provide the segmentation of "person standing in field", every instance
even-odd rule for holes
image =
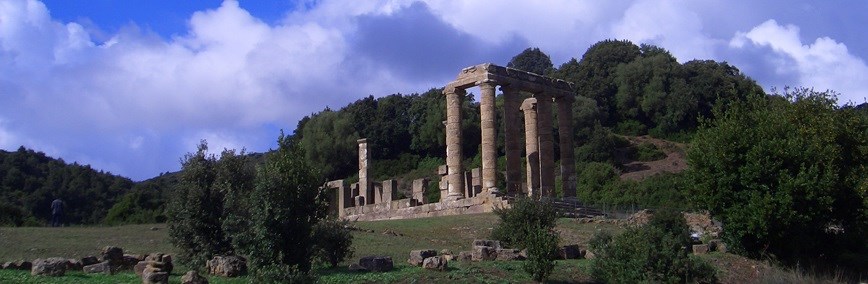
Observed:
[[[62,200],[60,198],[56,198],[51,204],[52,217],[51,222],[51,226],[54,227],[58,227],[62,225],[62,221],[64,208],[64,204]]]

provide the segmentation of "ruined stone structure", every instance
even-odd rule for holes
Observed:
[[[552,104],[556,102],[558,110],[558,125],[561,149],[573,149],[572,116],[573,93],[569,83],[536,74],[486,63],[464,68],[455,80],[446,85],[444,92],[446,100],[446,164],[438,169],[439,176],[440,202],[428,203],[425,197],[428,179],[414,180],[411,198],[396,200],[397,182],[393,180],[378,182],[371,180],[369,170],[370,154],[366,139],[359,139],[359,182],[348,186],[344,180],[330,181],[324,186],[333,190],[330,209],[341,217],[356,220],[400,219],[491,212],[494,208],[509,206],[504,194],[514,195],[525,194],[550,197],[554,196],[555,168],[552,116]],[[467,89],[476,86],[481,88],[480,110],[482,169],[465,170],[462,164],[461,104]],[[505,141],[506,163],[505,179],[507,187],[502,190],[497,188],[497,164],[495,106],[495,89],[499,85],[504,96],[503,125]],[[572,197],[576,194],[573,151],[561,151],[561,164],[560,171],[565,197]],[[518,112],[524,112],[527,182],[521,182],[521,142],[520,132],[521,118]],[[532,97],[523,101],[522,91]]]
[[[446,135],[448,182],[449,193],[446,200],[453,200],[467,197],[459,190],[465,187],[462,175],[464,171],[462,163],[464,157],[461,151],[461,121],[460,106],[467,89],[478,85],[481,89],[480,110],[481,114],[482,156],[482,190],[492,194],[502,194],[496,186],[496,169],[495,92],[495,87],[500,86],[504,96],[504,129],[506,160],[506,193],[520,193],[520,147],[518,129],[514,126],[519,125],[519,111],[523,111],[525,116],[526,151],[528,163],[527,193],[553,197],[555,181],[554,145],[552,129],[552,103],[557,103],[560,144],[561,149],[572,149],[572,105],[575,97],[571,87],[566,81],[545,77],[537,74],[487,63],[464,68],[459,74],[456,80],[447,84],[444,90],[447,110]],[[574,158],[573,151],[561,151],[561,173],[565,196],[575,196]],[[529,93],[533,97],[520,104],[521,92]]]

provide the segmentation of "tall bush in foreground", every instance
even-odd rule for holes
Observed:
[[[330,218],[326,218],[314,226],[313,235],[315,242],[315,255],[317,259],[322,262],[327,263],[333,268],[340,262],[352,256],[354,252],[352,246],[353,237],[349,227],[349,221],[341,219]]]
[[[596,280],[608,283],[681,283],[690,282],[711,283],[716,281],[715,271],[711,266],[697,257],[689,256],[687,249],[691,243],[686,231],[687,226],[682,216],[676,213],[654,214],[649,224],[639,228],[631,228],[615,236],[604,233],[595,235],[590,244],[590,248],[597,256],[592,265],[592,274]]]
[[[223,195],[215,186],[217,179],[217,167],[218,161],[215,156],[207,154],[207,142],[203,141],[198,146],[197,153],[188,153],[183,157],[179,183],[175,190],[174,195],[168,207],[168,225],[170,241],[178,250],[179,261],[193,268],[204,267],[204,263],[214,255],[225,254],[232,251],[231,242],[227,235],[222,229],[220,217],[223,213]]]
[[[246,249],[255,281],[278,283],[312,280],[311,271],[311,264],[314,252],[314,241],[311,233],[314,227],[326,215],[325,193],[319,188],[322,183],[317,174],[307,163],[301,150],[297,145],[292,145],[290,139],[281,134],[278,140],[279,147],[258,170],[254,188],[250,197],[250,227],[248,235],[251,239],[244,242],[250,246]]]
[[[554,230],[557,214],[549,202],[528,198],[519,198],[512,204],[511,208],[499,208],[494,211],[501,220],[492,231],[492,238],[501,241],[504,246],[528,250],[528,259],[523,265],[524,270],[531,275],[535,281],[544,281],[554,268],[556,260],[558,256],[557,247],[559,240],[559,236]]]
[[[858,270],[865,269],[868,227],[868,119],[851,108],[837,106],[833,92],[814,92],[810,89],[785,89],[783,96],[757,97],[730,106],[727,111],[716,111],[714,121],[705,121],[695,137],[688,155],[694,187],[692,193],[698,204],[720,218],[725,227],[724,236],[730,248],[752,257],[772,256],[785,263],[849,265]]]

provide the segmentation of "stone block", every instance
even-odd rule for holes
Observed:
[[[581,252],[582,252],[579,246],[577,245],[567,245],[559,248],[559,254],[561,259],[580,259],[583,257]]]
[[[497,257],[497,249],[489,246],[474,246],[472,253],[472,261],[486,261],[495,260]]]
[[[693,245],[692,248],[693,254],[699,255],[700,254],[704,254],[708,253],[709,249],[709,246],[706,244],[696,244],[698,245]]]
[[[715,251],[724,253],[727,252],[726,244],[721,241],[723,240],[716,239],[715,239],[708,241],[709,251]]]
[[[411,251],[409,256],[408,263],[414,266],[421,266],[426,258],[432,257],[437,255],[436,250],[430,249],[423,250],[415,250]]]
[[[440,165],[438,168],[438,175],[442,176],[446,176],[448,173],[448,169],[447,165]]]
[[[198,272],[194,270],[191,270],[184,274],[181,278],[181,283],[184,284],[209,284],[208,280],[204,277],[198,274]]]
[[[365,197],[363,196],[355,196],[354,199],[354,206],[359,207],[364,206],[365,204]]]
[[[521,255],[521,251],[517,249],[497,249],[496,252],[496,260],[500,261],[504,261],[525,260],[526,258],[527,257]]]
[[[31,276],[64,276],[67,269],[67,259],[56,257],[44,259],[37,259],[33,261],[31,271]]]
[[[380,201],[376,203],[389,203],[397,198],[398,185],[397,180],[387,180],[382,182],[382,185],[380,189]]]
[[[443,271],[447,270],[448,266],[448,260],[441,256],[433,256],[424,259],[422,266],[425,269]]]
[[[206,270],[211,274],[226,277],[237,277],[246,274],[247,270],[246,259],[239,256],[215,256],[213,259],[206,262]]]
[[[83,268],[83,266],[79,259],[67,259],[67,270],[74,271],[82,270]]]
[[[81,259],[80,261],[83,266],[85,266],[99,263],[100,262],[97,257],[93,256],[87,256],[82,258]]]
[[[143,273],[142,278],[142,284],[168,284],[169,273],[161,271],[151,271],[150,269],[146,269]]]
[[[461,251],[455,258],[456,260],[461,261],[472,261],[472,254],[474,254],[470,251]]]
[[[109,261],[113,265],[122,265],[124,262],[124,253],[122,248],[113,246],[107,246],[102,249],[100,256],[100,261]]]
[[[85,266],[83,267],[83,271],[86,273],[98,273],[113,274],[114,270],[112,266],[109,261],[104,261],[99,263]]]
[[[427,203],[425,193],[428,187],[429,181],[426,177],[422,179],[418,179],[413,181],[412,190],[412,199],[415,200],[417,205],[425,204]]]
[[[365,268],[370,271],[376,272],[380,272],[391,271],[394,267],[391,257],[385,256],[364,256],[359,261],[359,265]]]

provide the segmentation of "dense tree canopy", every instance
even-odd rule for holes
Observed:
[[[64,224],[94,224],[102,221],[108,210],[126,191],[133,187],[133,182],[129,179],[93,169],[89,166],[83,166],[76,163],[68,164],[62,160],[49,157],[42,153],[22,147],[13,152],[0,151],[0,225],[39,225],[45,223],[51,216],[50,204],[56,198],[60,198],[65,204]]]
[[[519,54],[513,57],[507,65],[509,67],[534,73],[542,75],[547,75],[553,71],[554,67],[550,58],[547,54],[543,53],[540,49],[535,47],[533,48],[527,48]]]
[[[826,92],[816,92],[810,89],[785,90],[783,96],[755,96],[746,101],[732,104],[727,110],[718,110],[714,120],[706,121],[697,134],[689,153],[693,186],[691,196],[701,205],[723,221],[728,243],[737,250],[751,255],[770,254],[790,263],[821,260],[850,265],[860,265],[850,259],[845,260],[846,252],[863,252],[867,245],[865,235],[868,230],[868,118],[859,115],[851,108],[838,108],[833,96]]]

